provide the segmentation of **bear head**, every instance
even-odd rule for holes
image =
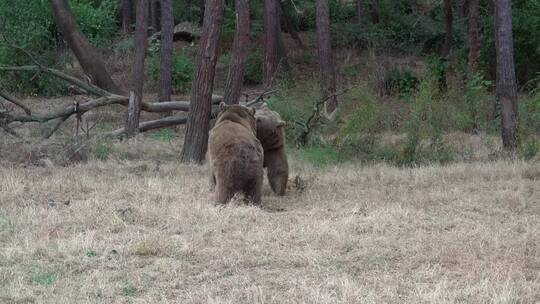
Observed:
[[[256,112],[255,108],[238,105],[235,104],[231,105],[221,102],[219,106],[220,110],[220,114],[218,116],[215,124],[225,121],[230,121],[241,124],[247,128],[251,130],[256,134],[256,127],[255,112]]]
[[[260,140],[265,151],[280,148],[284,146],[285,142],[285,136],[284,131],[286,124],[281,118],[277,112],[270,110],[264,103],[256,113],[255,116],[257,124],[257,138]]]

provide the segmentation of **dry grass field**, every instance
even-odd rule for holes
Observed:
[[[149,160],[110,160],[103,162],[91,161],[66,167],[39,167],[4,164],[0,169],[0,303],[540,303],[540,164],[520,162],[469,163],[402,169],[379,165],[362,167],[351,164],[317,169],[297,160],[292,160],[291,186],[286,197],[275,197],[265,183],[262,208],[235,203],[221,208],[213,205],[205,167],[181,165],[174,161],[159,163]]]

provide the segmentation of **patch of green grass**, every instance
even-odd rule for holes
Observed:
[[[94,152],[95,157],[100,160],[103,161],[107,160],[109,158],[113,151],[113,147],[111,143],[107,142],[98,142],[95,147]]]
[[[89,249],[85,251],[85,256],[88,257],[93,257],[97,256],[97,255],[96,251]]]
[[[33,283],[38,285],[45,286],[50,286],[54,284],[56,280],[56,279],[55,275],[51,272],[38,272],[38,273],[33,274],[31,279]]]
[[[159,130],[150,134],[150,138],[160,141],[167,141],[165,142],[172,141],[176,136],[175,131],[171,129],[162,129],[160,130]]]
[[[316,146],[310,147],[303,148],[299,150],[301,158],[317,167],[323,167],[327,166],[334,165],[345,162],[351,159],[351,155],[345,151],[339,151],[336,147],[330,146]]]
[[[123,296],[134,296],[136,292],[136,287],[132,285],[132,284],[128,282],[124,282],[121,288]]]

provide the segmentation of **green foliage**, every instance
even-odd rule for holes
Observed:
[[[258,50],[257,51],[253,51],[249,53],[246,61],[245,73],[244,78],[244,84],[249,85],[255,85],[263,83],[263,56],[262,51]]]
[[[190,89],[194,71],[194,65],[191,59],[182,52],[174,55],[172,69],[172,76],[173,88],[177,91],[183,93],[187,93]],[[159,51],[153,52],[148,61],[147,70],[147,75],[156,83],[160,80],[160,60]]]
[[[137,291],[135,286],[128,282],[124,282],[121,288],[123,296],[134,296],[136,292]]]
[[[487,81],[480,75],[472,75],[467,82],[464,97],[464,101],[465,105],[463,113],[465,114],[463,124],[457,126],[464,131],[472,131],[485,130],[489,128],[489,114],[492,109],[494,100],[489,96],[488,89],[492,82]]]
[[[537,139],[531,136],[532,137],[529,137],[524,140],[522,140],[518,150],[520,156],[524,158],[526,160],[530,160],[532,159],[540,153],[540,141]]]
[[[23,48],[33,54],[39,62],[47,66],[63,70],[68,62],[70,57],[57,54],[55,49],[62,42],[57,30],[47,1],[32,1],[4,0],[0,3],[0,27],[1,39],[6,39],[8,43]],[[84,34],[89,38],[90,42],[96,45],[105,45],[112,38],[118,27],[116,23],[116,10],[117,4],[115,0],[92,1],[70,1],[72,10]],[[46,74],[38,74],[30,72],[0,72],[0,77],[3,89],[25,93],[51,95],[65,94],[68,90],[63,82]],[[34,64],[29,56],[18,50],[1,43],[0,48],[0,66],[12,66]]]
[[[54,284],[56,280],[54,273],[50,272],[38,272],[34,274],[33,274],[31,279],[33,283],[46,287]]]
[[[85,256],[88,257],[93,257],[97,256],[97,253],[93,250],[89,249],[85,251]]]
[[[107,160],[109,158],[113,151],[113,145],[109,142],[98,142],[95,147],[94,150],[94,154],[97,159],[103,161]]]
[[[407,69],[401,69],[396,68],[386,71],[384,79],[384,93],[388,95],[398,94],[401,96],[410,96],[416,89],[418,85],[419,81],[417,76],[414,72]]]
[[[330,145],[323,146],[316,146],[301,148],[300,153],[301,157],[306,161],[312,164],[317,167],[322,167],[339,164],[351,159],[350,155],[344,151]]]

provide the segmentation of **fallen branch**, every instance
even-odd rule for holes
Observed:
[[[139,123],[139,132],[143,132],[151,130],[156,129],[175,126],[177,125],[184,124],[188,121],[186,117],[171,116],[165,118]],[[117,137],[125,135],[125,128],[121,128],[104,134],[101,136],[108,137]]]
[[[319,101],[315,103],[313,111],[305,123],[301,124],[304,128],[299,138],[299,142],[304,146],[307,142],[308,136],[316,125],[320,117],[321,108],[329,99],[345,94],[352,88],[350,87],[334,93]]]
[[[27,115],[31,115],[31,113],[30,109],[20,102],[16,100],[10,96],[5,93],[1,91],[0,92],[0,97],[1,97],[9,102],[13,103],[14,104],[23,110]]]

